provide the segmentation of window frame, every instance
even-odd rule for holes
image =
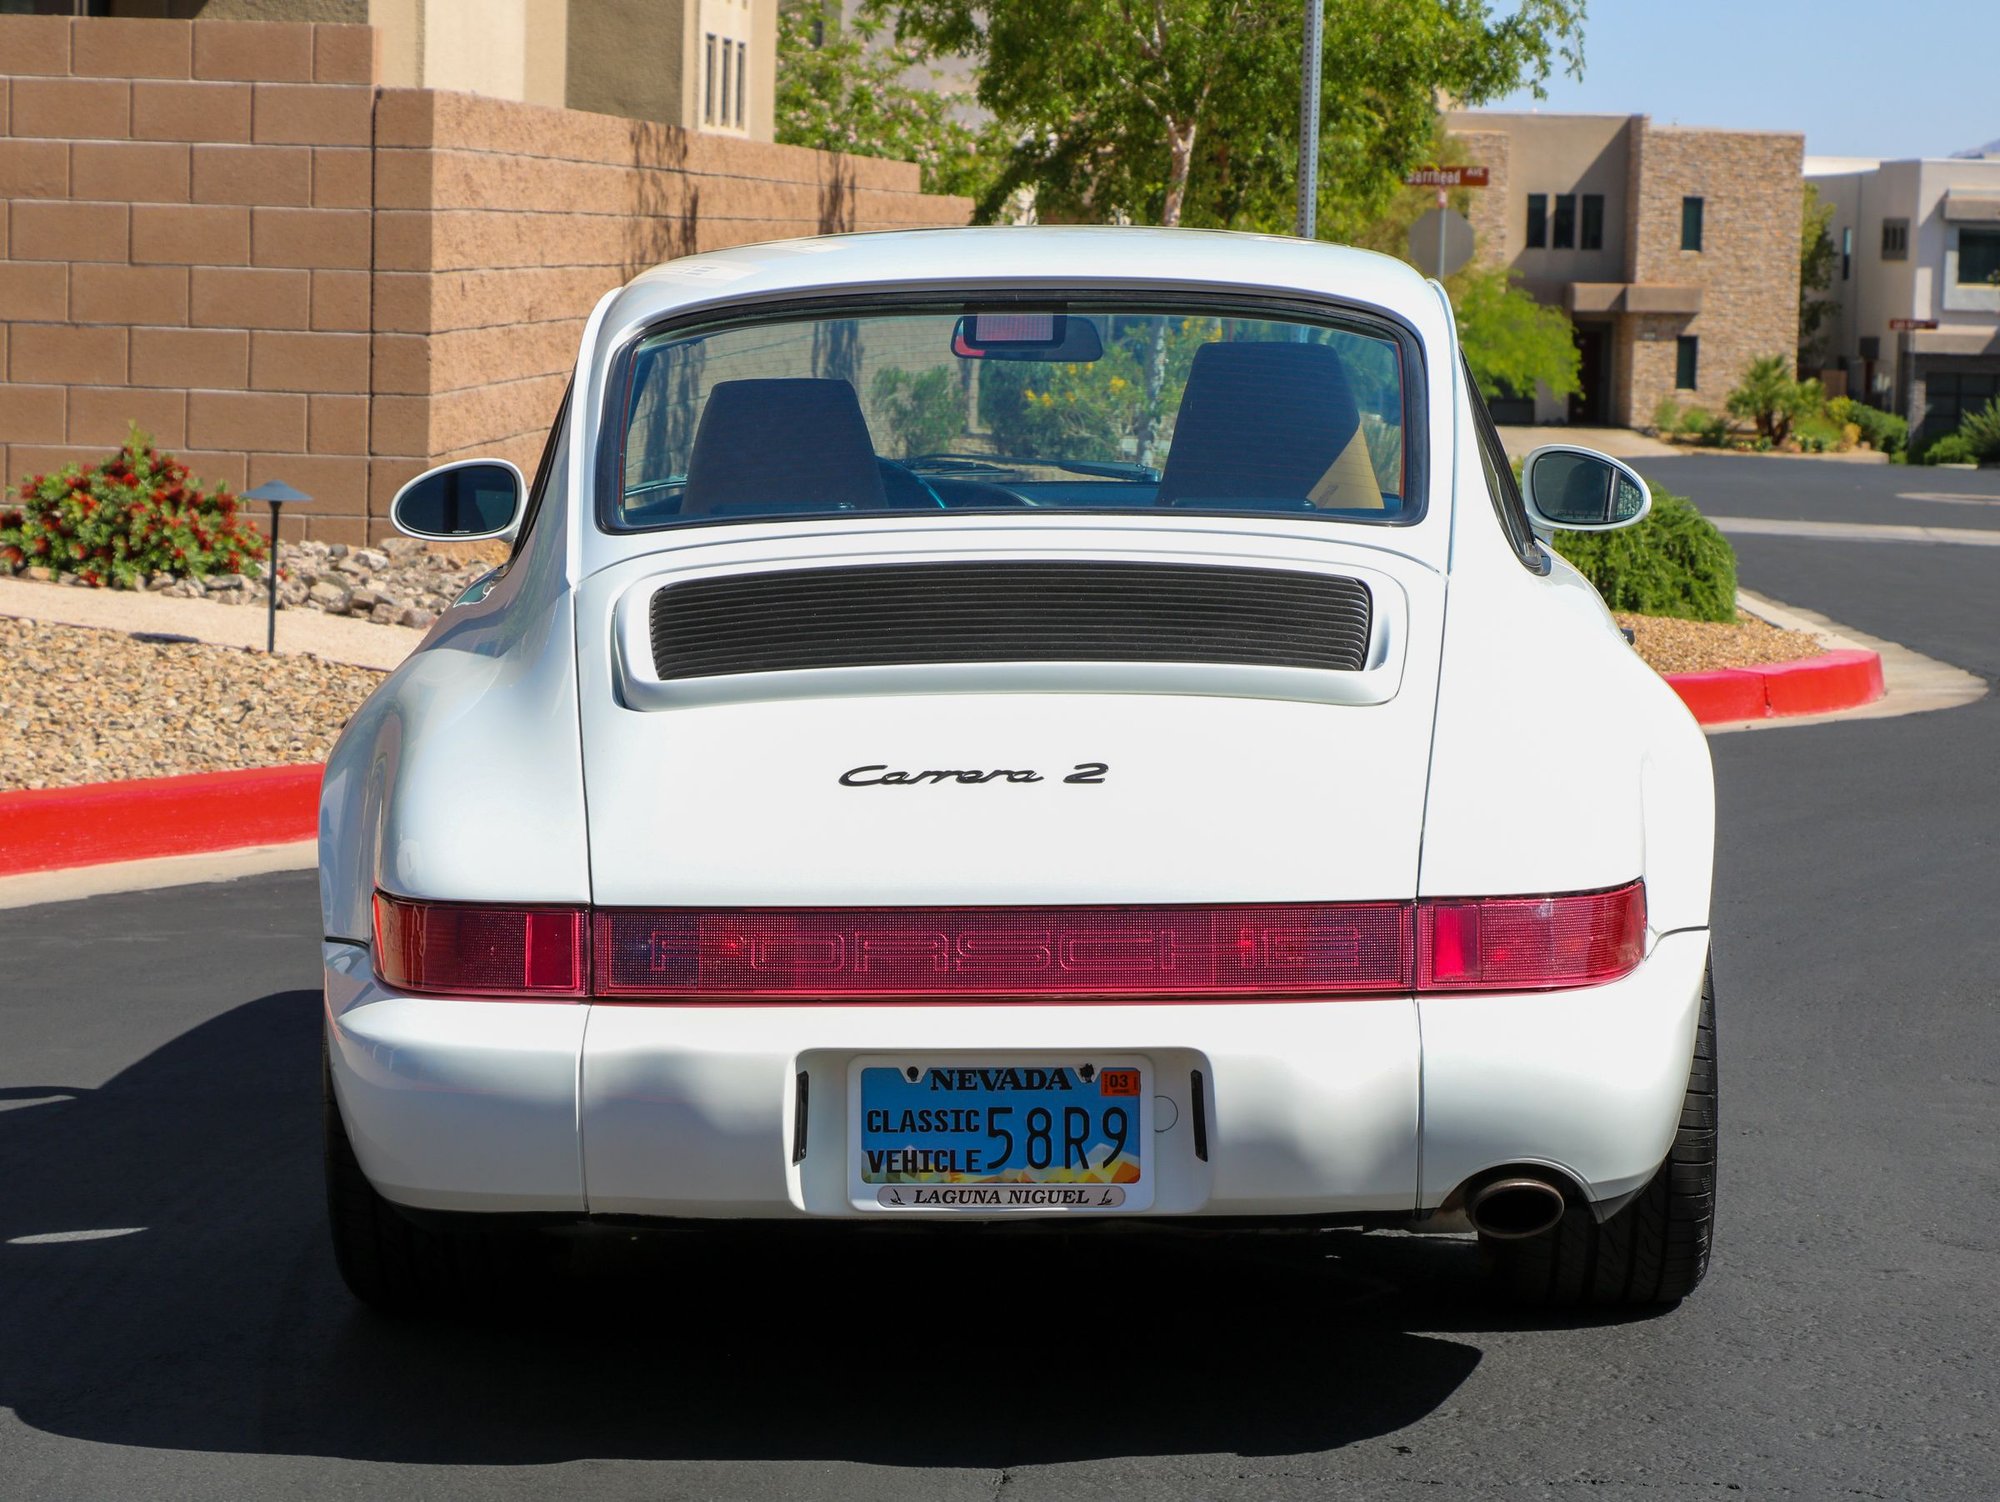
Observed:
[[[2000,271],[2000,226],[1976,225],[1965,224],[1958,226],[1954,286],[1964,288],[1986,288],[1993,285],[1988,279],[1994,271]],[[1967,275],[1965,252],[1968,238],[1978,242],[1992,242],[1992,266],[1988,273],[1975,279]]]
[[[1675,391],[1697,391],[1699,371],[1699,336],[1694,334],[1681,334],[1676,336],[1676,356]],[[1681,380],[1684,370],[1687,376],[1685,383]]]
[[[715,124],[718,34],[714,32],[706,33],[703,120],[706,124]]]
[[[1680,251],[1690,253],[1703,253],[1705,240],[1705,197],[1697,195],[1683,195],[1681,203]]]
[[[1552,570],[1552,560],[1534,531],[1508,456],[1481,392],[1461,359],[1459,363],[1464,388],[1473,417],[1473,436],[1494,513],[1519,563],[1534,575],[1547,576]]]
[[[1880,258],[1885,261],[1906,261],[1909,257],[1909,236],[1910,222],[1908,218],[1884,218],[1881,227]]]
[[[1585,251],[1601,251],[1604,247],[1604,194],[1580,194],[1578,234],[1579,248]]]
[[[738,129],[746,129],[747,57],[747,43],[739,41],[735,44],[737,49],[737,83],[735,124]]]
[[[1525,232],[1525,247],[1532,249],[1547,249],[1549,221],[1548,216],[1548,195],[1544,193],[1531,193],[1526,195],[1527,213]]]
[[[813,292],[678,310],[638,326],[607,359],[593,468],[593,517],[599,532],[614,537],[653,535],[684,528],[827,523],[852,525],[855,514],[728,517],[637,526],[620,523],[615,514],[623,494],[625,446],[631,415],[632,369],[641,346],[660,336],[768,322],[863,315],[960,315],[1001,309],[1064,312],[1071,304],[1113,309],[1125,304],[1137,313],[1173,297],[1177,289],[1079,287],[1045,289],[1008,288],[858,293]],[[1424,339],[1410,322],[1392,311],[1309,294],[1266,294],[1188,289],[1180,293],[1194,307],[1217,315],[1317,323],[1395,342],[1400,359],[1403,406],[1404,508],[1379,522],[1345,516],[1338,520],[1366,527],[1415,528],[1429,515],[1433,478],[1428,405],[1428,358]],[[1039,511],[1037,520],[1063,517],[1088,526],[1094,516],[1161,516],[1162,508],[1150,505]],[[1176,507],[1175,515],[1285,520],[1284,514],[1200,510]],[[992,520],[1006,513],[965,512]]]
[[[502,571],[511,567],[521,554],[537,520],[555,472],[555,456],[563,444],[575,382],[573,375],[565,389],[527,494],[521,522],[514,538],[509,556],[501,567]]]
[[[1578,221],[1577,194],[1571,193],[1554,195],[1554,209],[1551,228],[1551,249],[1576,250]]]

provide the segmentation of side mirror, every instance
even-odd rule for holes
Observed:
[[[527,489],[520,469],[505,460],[477,459],[457,461],[436,467],[407,482],[394,496],[390,509],[391,522],[404,534],[424,539],[464,541],[512,538],[519,524]]]
[[[1651,494],[1645,482],[1630,466],[1594,450],[1570,445],[1545,445],[1532,451],[1524,462],[1522,492],[1533,525],[1539,529],[1606,531],[1633,525],[1650,512]]]

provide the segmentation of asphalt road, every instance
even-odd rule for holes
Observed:
[[[335,1280],[319,1208],[314,892],[307,874],[0,912],[0,1488],[7,1498],[382,1496],[995,1498],[1662,1497],[1739,1490],[1752,1496],[1990,1498],[2000,1493],[1999,1336],[2000,946],[2000,695],[1924,716],[1726,735],[1713,740],[1723,815],[1716,912],[1725,1141],[1719,1249],[1708,1283],[1677,1310],[1633,1319],[1554,1319],[1510,1313],[1484,1300],[1465,1244],[1346,1234],[1247,1250],[1097,1239],[1081,1245],[798,1247],[682,1259],[607,1257],[565,1302],[468,1326],[394,1327],[356,1308]],[[1994,549],[1753,537],[1739,542],[1746,585],[1986,675],[2000,676],[2000,555]],[[1901,521],[1900,488],[2000,496],[2000,476],[1701,456],[1645,466],[1718,513]],[[1966,504],[1948,525],[1992,525]]]

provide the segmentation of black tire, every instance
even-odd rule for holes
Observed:
[[[380,1312],[398,1317],[481,1312],[515,1305],[509,1293],[535,1276],[538,1245],[531,1234],[512,1231],[433,1227],[408,1217],[372,1187],[359,1164],[339,1112],[323,1041],[322,1062],[324,1160],[330,1230],[336,1266],[353,1296]]]
[[[1480,1239],[1489,1272],[1507,1292],[1521,1301],[1549,1306],[1621,1306],[1672,1304],[1689,1295],[1702,1280],[1710,1260],[1715,1209],[1718,1129],[1717,1062],[1712,971],[1705,971],[1696,1042],[1679,1126],[1666,1161],[1636,1199],[1601,1224],[1586,1205],[1574,1204],[1549,1232],[1527,1240]]]

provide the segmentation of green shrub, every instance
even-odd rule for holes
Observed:
[[[1589,579],[1611,609],[1651,615],[1724,622],[1735,621],[1736,565],[1733,549],[1720,532],[1685,498],[1655,489],[1651,513],[1635,527],[1609,532],[1556,532],[1555,549]]]
[[[1983,408],[1963,414],[1957,436],[1966,442],[1974,458],[1982,462],[2000,462],[2000,396],[1996,396]]]
[[[1793,435],[1805,452],[1823,452],[1838,447],[1842,436],[1841,426],[1827,417],[1814,413],[1801,416],[1794,425]]]
[[[1849,419],[1860,427],[1863,437],[1875,450],[1888,454],[1902,453],[1908,446],[1908,423],[1903,417],[1863,404],[1856,404]]]
[[[1700,413],[1698,422],[1691,422],[1689,428],[1703,446],[1719,447],[1729,438],[1731,425],[1726,417],[1720,414]]]
[[[877,370],[870,390],[878,415],[886,419],[897,457],[910,458],[942,451],[966,429],[966,402],[954,374],[942,366],[914,373],[892,366]]]
[[[1941,435],[1927,444],[1920,456],[1924,464],[1966,463],[1975,462],[1977,457],[1968,439],[1962,433],[1954,432]]]
[[[0,503],[0,568],[13,573],[37,566],[76,575],[87,585],[133,588],[151,573],[200,578],[212,573],[241,573],[256,577],[267,541],[239,513],[239,502],[224,485],[205,491],[182,463],[156,450],[135,425],[124,448],[87,471],[74,464],[53,475],[37,474],[22,480],[13,504]]]
[[[1678,431],[1681,420],[1681,407],[1674,397],[1668,395],[1662,397],[1655,407],[1652,417],[1652,424],[1655,432],[1663,436]]]

